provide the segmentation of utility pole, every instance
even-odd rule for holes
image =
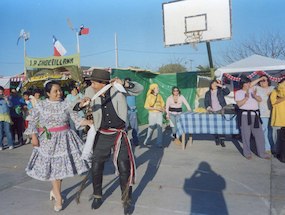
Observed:
[[[192,66],[193,60],[191,59],[189,59],[190,65],[190,71],[192,71]]]
[[[211,77],[213,80],[214,76],[214,67],[212,57],[211,51],[210,42],[206,42],[207,49],[209,62],[210,68]]]

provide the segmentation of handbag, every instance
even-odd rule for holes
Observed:
[[[222,114],[236,114],[237,112],[237,105],[235,104],[231,104],[224,106],[222,109]]]

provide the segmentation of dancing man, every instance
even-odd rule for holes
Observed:
[[[134,157],[132,153],[132,149],[125,128],[125,124],[127,120],[127,108],[126,95],[138,95],[143,90],[143,86],[138,83],[123,81],[117,78],[110,80],[110,74],[108,71],[99,69],[94,69],[90,78],[92,87],[95,91],[87,91],[81,102],[75,105],[74,110],[80,110],[89,102],[92,109],[95,129],[96,133],[93,147],[92,164],[93,196],[92,209],[98,209],[102,204],[102,185],[104,165],[105,161],[107,161],[113,147],[113,160],[116,170],[119,175],[120,185],[122,194],[122,198],[124,210],[124,214],[129,214],[130,212],[132,187],[135,181],[135,164]],[[120,89],[122,84],[124,89]],[[121,92],[126,90],[126,93]]]

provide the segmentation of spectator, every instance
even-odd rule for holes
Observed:
[[[132,143],[134,146],[138,146],[139,142],[138,135],[138,126],[137,115],[136,100],[136,96],[132,95],[126,97],[127,101],[128,109],[128,115],[127,119],[128,119],[126,123],[126,129],[128,130],[129,126],[132,130]],[[132,80],[129,78],[125,78],[125,81],[129,82]]]
[[[273,128],[273,139],[274,145],[273,150],[277,157],[282,157],[281,160],[285,161],[285,149],[284,145],[285,143],[284,139],[285,115],[285,79],[282,79],[279,83],[276,89],[273,90],[270,96],[270,100],[272,105],[271,124]]]
[[[35,106],[37,102],[41,100],[41,93],[40,89],[36,89],[33,91],[33,95],[30,96],[30,97],[32,104],[33,108]]]
[[[204,104],[205,102],[205,108],[206,108],[208,112],[222,114],[222,112],[223,108],[227,105],[224,97],[230,93],[230,91],[227,87],[222,85],[221,83],[216,80],[214,80],[210,82],[210,84],[209,91],[206,92],[205,97]],[[226,147],[225,146],[224,140],[226,138],[222,135],[215,135],[215,139],[216,145],[221,145],[222,147]]]
[[[271,153],[271,145],[273,145],[272,140],[272,128],[269,121],[271,112],[271,108],[270,101],[269,97],[274,88],[271,84],[270,80],[269,79],[266,75],[264,75],[254,81],[253,80],[253,84],[258,83],[256,87],[256,94],[260,100],[258,100],[259,104],[260,115],[262,120],[262,127],[265,138],[265,149],[267,153]]]
[[[15,143],[16,137],[15,139],[16,133],[18,138],[18,143],[21,145],[23,145],[23,137],[24,125],[23,112],[23,108],[25,105],[24,99],[20,96],[16,90],[17,89],[11,89],[11,94],[9,98],[9,102],[11,103],[10,111],[10,115],[13,123],[12,126],[12,136]]]
[[[70,103],[73,104],[79,102],[83,97],[82,93],[79,92],[77,88],[77,86],[76,88],[75,86],[71,88],[70,94],[67,95],[65,99],[66,100]],[[70,128],[76,132],[81,139],[83,138],[83,131],[82,129],[78,130],[75,128],[75,124],[72,120],[71,118],[70,120]],[[80,111],[78,112],[79,116],[83,118],[84,116],[84,112],[82,111]]]
[[[4,95],[4,89],[1,85],[0,88],[0,151],[2,151],[4,147],[3,141],[4,133],[6,135],[9,148],[9,149],[13,149],[14,147],[11,131],[11,122],[12,122],[10,117],[9,106],[10,105],[9,102],[8,98],[5,96]]]
[[[255,140],[258,155],[262,158],[266,159],[270,159],[270,155],[267,153],[265,153],[265,141],[264,136],[261,125],[260,112],[258,106],[258,101],[261,98],[256,95],[256,91],[252,87],[251,80],[242,74],[240,83],[241,89],[236,92],[235,99],[239,108],[238,113],[238,123],[240,127],[241,131],[242,140],[243,146],[243,155],[248,159],[252,159],[252,156],[250,148],[251,133]]]
[[[164,106],[165,108],[165,103],[162,97],[159,93],[159,89],[158,84],[154,83],[149,86],[149,90],[148,90],[146,99],[144,107],[149,111],[148,122],[149,123],[146,138],[144,142],[144,145],[146,145],[150,142],[154,129],[157,128],[157,135],[156,146],[160,148],[164,147],[163,146],[162,139],[162,132],[163,114],[164,110],[165,112]]]
[[[172,89],[172,95],[171,95],[167,98],[166,105],[166,117],[170,122],[170,126],[172,130],[172,138],[173,138],[175,143],[177,144],[181,144],[181,141],[177,138],[176,133],[176,116],[182,113],[182,105],[184,104],[189,112],[191,110],[190,106],[185,98],[181,93],[180,89],[178,87],[174,86]]]
[[[27,129],[28,125],[28,117],[30,112],[33,107],[29,97],[30,95],[28,91],[27,91],[23,93],[23,97],[25,104],[23,108],[23,112],[24,124],[24,128]],[[30,139],[28,135],[23,135],[26,136],[25,139],[25,144],[26,144],[30,143]]]

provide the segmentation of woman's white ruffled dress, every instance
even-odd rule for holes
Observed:
[[[72,106],[66,101],[51,101],[47,99],[37,103],[37,104],[31,111],[29,125],[25,132],[26,135],[38,133],[40,146],[33,148],[32,154],[25,172],[32,178],[44,181],[48,181],[58,179],[62,179],[76,175],[78,175],[88,171],[88,163],[81,158],[82,151],[84,143],[74,131],[69,128],[62,131],[55,132],[51,132],[51,138],[49,139],[46,132],[38,132],[38,128],[56,128],[68,125],[70,116],[77,126],[82,119],[78,114],[71,109]]]

